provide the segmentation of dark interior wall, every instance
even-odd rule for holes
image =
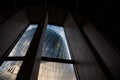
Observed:
[[[93,24],[97,24],[96,23],[100,16],[101,17],[103,14],[107,9],[107,7],[108,7],[111,0],[79,0],[79,3],[77,9],[77,13],[79,13],[79,15],[83,16],[87,19]]]
[[[0,47],[1,45],[0,50],[0,57],[4,54],[11,45],[16,39],[17,37],[21,32],[29,23],[28,17],[27,16],[25,10],[22,10],[13,16],[0,26]]]
[[[30,23],[38,23],[42,25],[43,25],[45,16],[46,16],[47,11],[48,13],[48,23],[56,25],[63,25],[67,14],[67,11],[65,9],[57,8],[52,7],[48,8],[41,6],[40,7],[38,6],[34,7],[30,7],[26,8],[27,14],[30,21]]]
[[[98,31],[105,35],[105,37],[107,37],[116,47],[120,49],[120,38],[118,38],[118,37],[120,33],[120,4],[119,6],[120,3],[120,2],[119,2],[115,0],[116,1],[114,1],[110,4],[108,9],[104,12],[103,16],[99,19],[98,23],[95,25]]]
[[[33,7],[29,8],[26,8],[26,10],[22,10],[15,15],[13,16],[3,24],[1,25],[0,30],[0,46],[3,46],[1,47],[0,48],[0,58],[15,40],[22,30],[30,23],[37,23],[41,25],[43,28],[43,26],[46,27],[47,23],[50,23],[60,25],[64,25],[66,33],[71,50],[73,54],[74,59],[76,62],[76,67],[80,76],[81,80],[106,80],[106,77],[103,72],[95,58],[92,52],[82,35],[78,27],[82,27],[77,25],[76,24],[76,23],[71,15],[66,16],[68,12],[63,10],[64,9],[50,8],[47,10],[48,9],[41,7]],[[87,36],[90,40],[95,48],[98,52],[102,59],[105,63],[111,72],[117,80],[119,80],[120,64],[119,65],[120,58],[119,54],[116,52],[96,30],[91,24],[87,24],[81,29],[83,29]],[[34,80],[35,71],[32,75],[33,75],[32,80]],[[34,64],[39,64],[38,60],[40,59],[36,58],[37,63]],[[81,21],[79,18],[78,20],[79,24]],[[47,18],[46,17],[46,13],[48,13]],[[40,52],[39,50],[38,53]],[[36,68],[35,70],[37,70]],[[38,66],[37,67],[38,69]]]
[[[46,15],[47,11],[47,8],[41,6],[39,7],[35,6],[37,7],[26,7],[27,14],[30,21],[30,23],[35,23],[39,24],[44,25],[44,19]]]
[[[67,14],[68,13],[67,10],[59,8],[50,7],[48,11],[49,11],[48,14],[49,12],[48,17],[48,23],[58,25],[63,25]]]
[[[62,8],[66,9],[70,11],[74,11],[76,7],[76,5],[78,1],[79,0],[65,0],[67,1],[61,0],[53,0],[49,1],[51,0],[46,0],[47,3],[46,3],[48,7]]]
[[[89,39],[95,48],[102,59],[107,67],[110,71],[114,77],[115,79],[116,80],[120,80],[120,61],[119,63],[120,59],[120,54],[112,47],[111,46],[100,34],[98,31],[97,33],[97,31],[90,23],[86,23],[86,25],[84,25],[83,29]]]
[[[119,12],[120,8],[120,1],[118,0],[65,0],[67,1],[61,0],[0,0],[0,23],[4,22],[7,19],[17,10],[23,8],[27,6],[41,6],[48,7],[63,8],[72,12],[74,12],[76,10],[77,13],[90,21],[97,29],[99,31],[105,35],[107,39],[108,39],[115,45],[120,49],[120,41],[119,43],[120,39],[116,36],[119,36],[120,32],[119,22],[120,14],[119,16],[120,10]]]
[[[107,80],[106,75],[105,77],[104,73],[100,67],[93,54],[92,53],[92,52],[88,46],[81,33],[72,16],[69,14],[67,17],[67,18],[64,25],[67,38],[68,42],[69,42],[69,46],[73,55],[74,61],[75,59],[75,64],[78,71],[79,77],[80,75],[80,80]]]
[[[15,0],[0,0],[0,24],[4,23],[4,22],[17,12],[17,11],[20,9],[16,7]]]

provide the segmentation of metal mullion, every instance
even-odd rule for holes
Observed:
[[[1,61],[23,61],[25,57],[3,57],[3,60]]]
[[[35,58],[36,54],[38,48],[41,35],[42,31],[42,26],[38,25],[38,26],[32,40],[27,52],[21,67],[17,77],[16,80],[29,80],[31,76],[32,71]]]
[[[48,61],[55,62],[64,63],[75,64],[74,60],[61,59],[55,58],[45,57],[41,57],[41,60],[44,61]]]

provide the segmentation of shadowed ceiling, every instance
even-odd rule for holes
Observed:
[[[95,26],[98,31],[104,35],[108,39],[116,46],[120,49],[120,41],[119,37],[120,31],[120,4],[118,0],[0,0],[0,22],[1,24],[18,10],[24,7],[29,6],[41,6],[50,7],[63,8],[70,11],[71,12],[75,12],[82,16],[88,20]]]

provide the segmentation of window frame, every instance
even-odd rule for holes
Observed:
[[[59,58],[44,57],[44,56],[41,56],[41,59],[39,63],[42,61],[48,61],[48,62],[58,62],[58,63],[66,63],[66,64],[72,64],[73,65],[73,68],[75,73],[76,80],[79,80],[80,79],[78,75],[77,69],[76,70],[75,61],[74,61],[74,57],[73,57],[72,50],[71,50],[70,44],[69,44],[69,41],[67,37],[66,32],[64,26],[61,25],[49,24],[49,25],[57,26],[57,27],[63,27],[63,30],[64,30],[64,34],[66,38],[67,45],[70,53],[70,57],[71,57],[71,59],[59,59]],[[43,39],[45,40],[46,30],[47,30],[47,26],[46,25],[45,32],[44,32],[44,36]],[[39,77],[37,76],[37,78]],[[43,46],[43,43],[42,46]],[[41,52],[41,53],[43,53]],[[40,66],[39,67],[40,68]],[[48,24],[47,24],[48,25]],[[43,33],[42,33],[43,34]]]
[[[32,77],[37,77],[35,79],[37,80],[38,75],[38,73],[36,73],[37,75],[33,75],[31,78],[31,75],[35,72],[33,71],[34,69],[34,64],[36,63],[33,63],[37,60],[34,60],[38,57],[36,57],[38,53],[38,49],[40,48],[42,49],[41,45],[42,46],[44,45],[40,44],[43,40],[44,41],[45,36],[45,32],[47,28],[46,27],[48,26],[40,27],[43,26],[38,23],[38,26],[31,41],[28,49],[26,55],[21,57],[22,56],[15,56],[11,57],[10,55],[10,57],[8,56],[11,51],[20,39],[31,23],[27,25],[19,35],[18,35],[16,39],[5,53],[0,60],[0,64],[1,66],[3,62],[6,61],[22,61],[22,63],[21,67],[18,72],[16,79],[17,80],[21,80],[19,79],[26,80],[32,80]],[[59,59],[53,58],[43,57],[39,56],[39,64],[35,65],[37,67],[36,70],[38,70],[40,65],[40,61],[47,61],[56,62],[69,64],[73,64],[73,68],[75,73],[76,79],[79,80],[77,72],[75,65],[74,59],[72,53],[67,36],[65,31],[64,26],[61,27],[63,27],[65,35],[69,50],[71,58],[71,60],[65,59]],[[33,60],[31,59],[30,58],[30,57],[34,58]],[[25,74],[27,70],[28,74]],[[61,26],[62,25],[55,25],[57,26]],[[34,47],[34,50],[31,49]],[[31,66],[28,68],[26,67]],[[54,24],[49,24],[52,25]],[[29,61],[31,60],[32,62]]]
[[[23,62],[25,62],[25,60],[28,53],[28,49],[30,48],[32,42],[36,32],[39,25],[38,24],[35,24],[35,25],[37,25],[37,27],[30,42],[29,47],[28,48],[25,56],[8,56],[12,50],[14,49],[15,46],[17,43],[21,38],[29,27],[30,25],[32,25],[32,24],[29,24],[25,26],[25,28],[21,31],[21,33],[19,33],[19,35],[17,37],[14,42],[11,44],[11,46],[8,48],[8,50],[4,53],[4,55],[0,58],[0,67],[5,61],[22,61],[19,71],[18,71],[17,76],[19,75],[19,71],[21,71],[21,68],[23,66]],[[16,77],[16,80],[17,80],[17,77]],[[34,25],[34,24],[33,24]]]

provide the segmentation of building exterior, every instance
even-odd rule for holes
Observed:
[[[63,29],[63,27],[53,26],[55,25],[49,25],[48,23],[46,31],[45,38],[43,46],[42,56],[45,57],[60,59],[69,59],[67,60],[71,59],[71,57],[69,51],[67,51],[68,46],[69,45],[65,44],[66,39],[65,36]],[[38,80],[49,80],[47,79],[52,80],[76,80],[76,77],[75,72],[73,66],[73,64],[60,63],[52,62],[42,61],[40,65],[38,77]]]
[[[48,24],[47,27],[45,35],[45,38],[43,46],[42,56],[55,58],[62,59],[71,59],[70,52],[68,46],[68,45],[64,31],[64,28],[60,26],[52,25]]]
[[[69,54],[67,52],[65,43],[63,39],[58,33],[53,30],[48,28],[46,32],[45,39],[43,47],[42,57],[43,56],[56,58],[60,58],[63,59],[68,58],[67,54]]]

